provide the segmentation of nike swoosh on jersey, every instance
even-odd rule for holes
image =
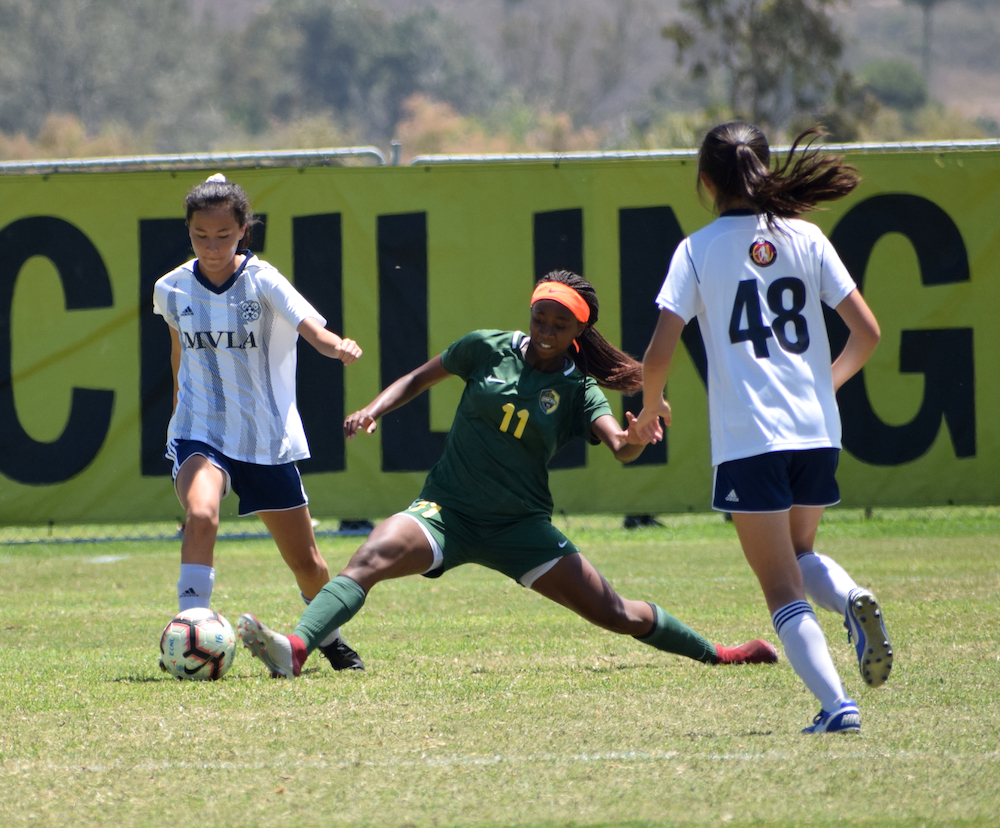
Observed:
[[[563,548],[567,545],[568,541],[568,540],[563,539],[565,540],[557,544],[559,548]]]
[[[486,380],[487,382],[503,384],[505,381],[502,379],[494,377],[488,377]]]

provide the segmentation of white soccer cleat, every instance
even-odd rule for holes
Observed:
[[[251,614],[245,613],[240,616],[238,623],[238,633],[245,647],[250,650],[253,657],[259,658],[270,671],[273,677],[295,678],[299,673],[294,669],[292,647],[288,638],[270,629]]]

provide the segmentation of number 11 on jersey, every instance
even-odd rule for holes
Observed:
[[[512,435],[518,440],[522,437],[530,413],[525,409],[517,411],[518,423]],[[515,406],[511,403],[507,403],[501,407],[504,412],[504,416],[499,427],[500,431],[506,433],[509,427],[515,411]]]

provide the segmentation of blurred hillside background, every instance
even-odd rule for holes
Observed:
[[[810,123],[823,122],[836,142],[1000,138],[1000,0],[177,0],[0,0],[0,161],[167,153],[259,151],[375,145],[388,155],[391,140],[401,141],[404,162],[418,154],[644,149],[696,146],[706,127],[733,116],[757,120],[779,143]]]

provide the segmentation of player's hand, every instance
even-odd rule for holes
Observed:
[[[652,443],[657,443],[662,439],[664,427],[671,424],[672,416],[670,407],[665,399],[661,399],[660,404],[655,409],[643,408],[639,415],[635,420],[634,425],[630,424],[630,431],[634,430],[640,438]],[[659,423],[662,417],[662,425]]]
[[[650,428],[640,431],[637,418],[630,412],[626,411],[626,418],[627,426],[622,435],[627,443],[635,445],[645,445],[649,443],[657,443],[663,438],[663,429],[658,418],[654,419]]]
[[[344,434],[346,439],[353,439],[360,429],[365,433],[370,434],[375,432],[377,428],[377,420],[369,414],[366,408],[353,413],[346,418],[344,422]]]
[[[339,358],[342,363],[346,365],[355,361],[360,358],[363,352],[356,342],[350,339],[345,338],[341,340],[339,348]]]

